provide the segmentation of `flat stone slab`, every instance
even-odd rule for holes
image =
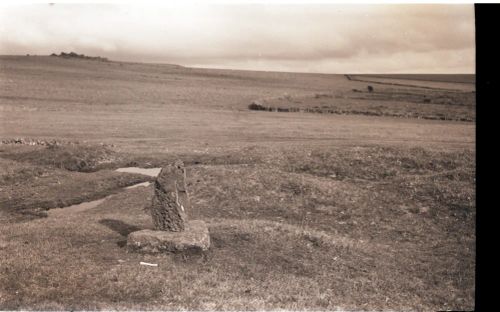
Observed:
[[[144,253],[176,252],[189,251],[205,251],[209,249],[210,245],[210,238],[208,228],[205,222],[200,220],[191,220],[186,222],[185,230],[181,232],[164,231],[156,230],[143,230],[130,233],[127,239],[127,247],[132,250]]]

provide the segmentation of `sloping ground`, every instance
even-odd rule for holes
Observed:
[[[231,164],[211,163],[212,158],[188,167],[188,183],[194,205],[189,217],[208,221],[213,246],[207,254],[149,256],[126,252],[124,245],[128,232],[153,226],[146,210],[153,194],[151,187],[127,190],[114,195],[94,209],[15,224],[2,224],[1,241],[0,307],[4,309],[180,309],[199,310],[281,309],[415,310],[472,309],[474,296],[474,217],[474,154],[467,150],[458,153],[418,149],[368,147],[346,148],[302,148],[284,149],[280,147],[245,149],[232,157],[240,161]],[[158,267],[141,266],[140,261],[156,263]]]
[[[101,198],[118,191],[127,186],[150,180],[151,178],[141,175],[115,172],[110,170],[96,170],[102,166],[117,165],[116,161],[119,157],[109,158],[104,156],[117,155],[112,151],[101,147],[79,146],[72,146],[57,147],[13,146],[3,147],[0,153],[0,221],[8,221],[23,220],[46,216],[45,210],[52,208],[67,206]]]
[[[410,118],[417,118],[437,120],[475,121],[475,93],[455,91],[436,90],[416,88],[377,86],[370,86],[374,90],[368,91],[366,86],[362,89],[345,90],[341,92],[334,92],[318,93],[296,97],[289,96],[265,99],[260,101],[255,101],[249,105],[249,109],[279,112],[302,112],[327,114],[383,116]]]
[[[418,75],[411,77],[413,75],[348,75],[349,79],[354,81],[365,82],[365,83],[370,82],[377,85],[389,85],[396,86],[417,87],[432,90],[457,90],[465,92],[471,92],[475,91],[475,75],[440,75],[436,76],[430,75]]]
[[[394,74],[372,75],[368,75],[357,75],[364,77],[376,77],[390,79],[397,79],[419,81],[432,81],[441,82],[458,83],[475,84],[476,80],[475,74]]]
[[[373,94],[353,92],[352,89],[366,90],[368,83],[351,81],[340,75],[303,74],[183,68],[169,65],[69,60],[52,57],[0,57],[0,77],[2,84],[0,91],[0,135],[1,139],[24,138],[38,138],[113,144],[138,153],[161,153],[181,150],[189,152],[222,146],[226,148],[256,143],[273,144],[281,142],[286,145],[298,141],[357,145],[375,142],[379,144],[454,145],[473,144],[474,128],[473,124],[445,123],[415,119],[425,114],[437,119],[475,119],[474,108],[450,105],[440,105],[437,98],[430,96],[431,103],[424,103],[425,90],[406,92],[409,87],[403,88],[376,84]],[[281,97],[285,100],[277,107],[307,109],[324,114],[266,114],[247,110],[252,101],[262,99],[276,99]],[[400,116],[413,118],[367,118],[361,114],[381,116]],[[425,127],[425,137],[419,135]],[[332,98],[322,97],[324,93]],[[391,96],[392,88],[396,94]],[[296,104],[295,100],[304,101]]]
[[[13,160],[19,162],[29,163],[34,165],[47,166],[71,171],[86,172],[94,172],[105,168],[113,163],[120,163],[122,160],[119,155],[109,148],[104,146],[97,146],[78,144],[67,144],[63,146],[59,145],[39,146],[34,147],[30,145],[26,146],[9,146],[0,151],[0,157]]]
[[[282,98],[292,105],[333,106],[343,102],[346,110],[404,114],[444,114],[466,108],[469,115],[473,105],[451,105],[457,100],[467,102],[473,95],[453,98],[450,103],[409,87],[373,83],[374,91],[368,94],[366,82],[351,81],[340,75],[316,75],[193,69],[167,65],[100,62],[43,57],[0,57],[0,137],[9,143],[0,145],[1,199],[21,204],[80,200],[116,193],[92,210],[61,212],[26,222],[0,221],[0,309],[66,310],[75,309],[190,309],[272,309],[461,310],[474,309],[475,123],[469,122],[347,115],[250,112],[247,107],[253,100]],[[157,167],[180,156],[188,165],[188,180],[195,204],[189,215],[209,222],[214,247],[205,255],[142,256],[123,249],[127,233],[152,226],[146,210],[151,198],[151,188],[119,189],[137,178],[109,170],[124,166]],[[105,148],[86,147],[80,152],[76,144],[53,149],[43,146],[16,146],[27,138],[31,140],[102,143]],[[159,264],[157,268],[139,265],[140,260]],[[446,112],[436,111],[439,104]]]

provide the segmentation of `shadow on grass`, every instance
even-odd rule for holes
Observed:
[[[137,231],[142,229],[136,226],[132,225],[131,225],[119,220],[109,219],[102,219],[98,222],[101,224],[107,226],[107,227],[125,237],[132,232]]]

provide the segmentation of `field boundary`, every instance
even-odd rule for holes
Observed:
[[[462,91],[453,89],[443,88],[437,88],[433,87],[421,86],[409,84],[404,84],[385,82],[379,82],[371,80],[361,79],[357,78],[353,78],[354,75],[345,74],[344,77],[349,80],[351,81],[364,82],[377,84],[384,85],[400,86],[409,87],[419,88],[423,89],[436,90],[446,91],[460,93],[469,93]],[[393,79],[391,78],[378,77],[379,78],[386,79]],[[377,78],[374,76],[371,77]],[[425,80],[421,80],[419,81],[423,81]]]

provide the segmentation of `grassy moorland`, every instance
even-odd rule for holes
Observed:
[[[273,112],[296,112],[327,114],[353,115],[386,116],[402,118],[412,118],[438,120],[471,121],[475,121],[475,93],[438,90],[430,90],[415,88],[397,88],[377,85],[376,87],[370,86],[373,91],[353,89],[346,92],[324,93],[317,93],[313,95],[297,97],[286,96],[255,101],[249,105],[249,109]]]
[[[316,94],[329,94],[330,105],[356,105],[352,89],[366,90],[367,83],[347,80],[344,76],[190,69],[171,65],[154,65],[38,57],[1,57],[0,126],[0,222],[0,309],[142,309],[237,310],[244,309],[455,310],[474,309],[475,224],[475,175],[474,122],[356,114],[327,114],[251,111],[247,106],[255,100],[322,99]],[[130,166],[159,167],[179,157],[185,161],[193,206],[188,216],[208,222],[213,246],[206,254],[143,255],[127,252],[124,243],[129,232],[153,226],[146,211],[152,195],[152,187],[122,188],[151,178],[145,176],[115,172],[116,168]],[[437,113],[418,103],[421,91],[437,101],[438,95],[414,88],[415,95],[403,96],[407,87],[390,86],[383,101],[398,111],[407,104],[418,114]],[[50,214],[50,209],[101,198],[113,194],[93,209]],[[139,261],[158,263],[158,267],[141,266]],[[374,98],[361,100],[368,110]],[[38,144],[55,140],[58,144]]]
[[[441,82],[454,83],[475,84],[475,74],[456,74],[452,75],[442,74],[393,74],[375,75],[359,75],[366,77],[375,77],[389,79],[409,80],[413,81],[428,81]]]

